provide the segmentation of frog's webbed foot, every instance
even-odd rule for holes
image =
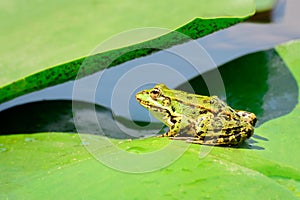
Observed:
[[[164,137],[168,137],[168,132],[165,133],[161,135],[156,136],[159,138]]]
[[[199,139],[198,137],[172,137],[169,139],[176,140],[183,140],[187,142],[187,143],[198,144],[204,144],[204,141]]]
[[[158,136],[159,137],[176,137],[174,136],[178,135],[178,133],[174,131],[171,131],[171,130],[163,134]]]
[[[197,138],[195,137],[170,137],[170,139],[174,140],[178,140],[191,141],[197,140]]]
[[[206,144],[203,140],[195,139],[193,140],[186,140],[187,143],[196,144]]]

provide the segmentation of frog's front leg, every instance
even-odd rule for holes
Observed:
[[[176,117],[171,117],[168,122],[168,125],[170,129],[169,131],[157,137],[174,137],[179,134],[180,127],[181,123],[181,116],[174,116]]]

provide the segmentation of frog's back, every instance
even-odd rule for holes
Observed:
[[[174,97],[176,97],[176,102],[178,102],[187,109],[196,110],[200,111],[197,113],[201,115],[204,114],[211,113],[215,115],[218,115],[218,113],[225,112],[229,114],[232,114],[236,112],[223,101],[216,96],[206,96],[195,94],[191,94],[187,93],[183,94],[181,93],[177,95],[175,93]]]

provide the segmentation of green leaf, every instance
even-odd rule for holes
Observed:
[[[0,85],[7,84],[23,77],[51,66],[66,62],[86,55],[100,43],[114,35],[124,31],[144,27],[156,27],[167,28],[173,30],[187,23],[197,17],[208,18],[223,16],[245,17],[254,12],[255,6],[252,0],[224,0],[221,4],[219,0],[213,0],[209,1],[201,0],[197,2],[190,0],[184,2],[167,0],[162,2],[157,0],[149,2],[143,2],[135,0],[125,1],[127,2],[112,0],[107,1],[89,0],[84,1],[76,0],[61,0],[46,1],[32,0],[28,2],[24,2],[16,0],[0,1],[0,11],[1,30],[0,41],[3,48],[0,49],[1,59],[0,71],[2,75],[0,79]]]
[[[262,105],[269,100],[261,95],[276,92],[277,82],[288,87],[296,82],[296,90],[290,90],[297,94],[297,99],[293,106],[274,104],[288,108],[288,112],[278,115],[271,116],[255,129],[255,136],[247,145],[240,148],[208,147],[194,144],[189,146],[181,141],[172,141],[165,138],[152,138],[133,140],[126,140],[106,139],[96,135],[82,134],[78,135],[62,133],[48,133],[25,135],[0,136],[1,151],[0,156],[2,181],[1,192],[4,198],[40,199],[45,197],[51,199],[71,198],[76,199],[110,199],[114,198],[131,199],[148,199],[152,198],[165,199],[251,199],[255,198],[266,199],[296,199],[300,197],[300,173],[299,144],[300,136],[297,132],[300,113],[299,101],[300,61],[299,57],[300,49],[300,40],[277,46],[275,51],[271,50],[246,56],[237,60],[235,67],[238,71],[243,61],[264,58],[262,64],[272,64],[272,66],[265,66],[267,70],[257,77],[258,99],[263,98]],[[160,168],[153,168],[152,172],[138,174],[122,172],[107,166],[115,164],[114,168],[141,170],[155,166],[161,162],[168,163]],[[233,84],[229,86],[229,92],[237,92],[246,95],[248,90],[242,91],[234,90],[234,85],[238,88],[237,81],[249,80],[247,77],[233,77]],[[233,69],[234,61],[219,69],[225,73]],[[250,105],[254,112],[259,112],[262,118],[265,114],[266,108],[256,108]],[[231,102],[235,104],[234,99],[238,99],[239,93],[234,93]],[[249,87],[252,83],[241,83],[241,87]],[[280,93],[275,93],[273,100],[280,97]],[[136,157],[146,160],[137,163]],[[239,72],[252,72],[247,70],[241,68]],[[250,96],[256,95],[250,88]],[[147,160],[146,158],[154,155],[153,159]],[[284,62],[278,59],[278,53]],[[255,101],[254,97],[248,101]],[[184,152],[180,157],[180,152]],[[281,77],[283,73],[285,77]]]
[[[277,1],[275,0],[254,0],[254,1],[256,5],[256,11],[258,12],[262,12],[268,10],[272,10],[272,8],[276,5]]]
[[[176,32],[172,32],[155,39],[127,47],[122,48],[101,53],[69,62],[56,66],[26,77],[13,83],[0,88],[0,103],[21,95],[71,80],[89,75],[96,72],[125,62],[137,58],[150,54],[159,50],[169,48],[174,45],[185,42],[189,40],[201,37],[244,20],[246,18],[219,18],[217,19],[195,19],[189,23],[177,29]]]
[[[0,38],[0,42],[5,48],[0,51],[1,61],[0,70],[2,75],[0,79],[0,103],[21,95],[74,79],[88,52],[98,44],[115,34],[138,27],[159,27],[177,31],[188,36],[179,35],[175,32],[167,34],[157,39],[145,38],[133,44],[114,46],[114,50],[103,52],[88,59],[90,63],[85,63],[79,75],[83,76],[103,69],[107,65],[112,66],[139,57],[146,55],[158,50],[193,39],[201,37],[244,20],[255,12],[252,0],[241,1],[237,0],[228,0],[220,2],[216,0],[208,1],[202,0],[197,2],[197,9],[195,9],[195,2],[190,0],[172,10],[169,5],[176,5],[176,2],[168,0],[163,2],[159,1],[153,1],[145,3],[135,0],[123,2],[109,1],[104,2],[89,0],[84,2],[78,1],[60,1],[23,3],[16,1],[2,1],[0,5],[3,11],[0,15],[0,20],[4,22],[1,27],[5,32]],[[115,62],[111,63],[107,60],[117,55],[121,55]],[[131,50],[123,56],[122,52]],[[66,62],[77,57],[81,58]],[[140,9],[133,9],[132,5]],[[155,15],[152,14],[155,9]],[[212,18],[206,20],[203,18]],[[117,14],[119,11],[122,15]]]

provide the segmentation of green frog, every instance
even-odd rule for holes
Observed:
[[[256,118],[255,114],[246,111],[238,110],[234,110],[223,101],[216,96],[206,96],[187,93],[183,91],[170,89],[165,84],[156,84],[154,88],[141,91],[136,94],[136,99],[140,104],[146,108],[159,120],[169,127],[169,131],[159,136],[160,137],[169,137],[176,140],[184,140],[190,143],[210,145],[225,145],[230,146],[240,144],[253,135]]]

